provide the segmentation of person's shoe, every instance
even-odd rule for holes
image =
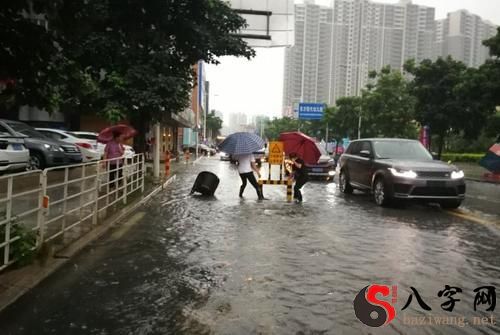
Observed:
[[[300,199],[295,199],[295,203],[300,204],[298,203],[302,203],[302,200]]]
[[[243,198],[243,191],[245,191],[241,188],[240,187],[239,197],[242,198]]]

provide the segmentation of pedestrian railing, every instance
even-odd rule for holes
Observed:
[[[49,168],[42,170],[14,174],[0,177],[0,271],[17,260],[16,250],[29,232],[33,237],[32,249],[39,248],[44,244],[50,242],[56,246],[66,246],[94,228],[100,221],[120,208],[120,204],[126,204],[132,193],[144,191],[145,163],[143,154],[137,154],[128,158],[112,159],[74,165]]]

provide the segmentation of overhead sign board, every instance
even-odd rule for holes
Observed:
[[[283,161],[284,146],[283,142],[280,142],[276,141],[274,142],[270,142],[269,145],[269,156],[268,160],[269,164],[274,165],[281,165]]]
[[[300,103],[299,105],[298,114],[298,118],[301,120],[321,120],[323,117],[324,110],[325,106],[325,104],[317,103]]]

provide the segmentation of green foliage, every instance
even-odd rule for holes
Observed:
[[[219,135],[222,128],[223,120],[215,115],[215,111],[211,111],[211,112],[207,114],[206,126],[207,130],[211,132],[213,138]]]
[[[17,222],[15,219],[11,220],[10,233],[10,239],[17,237],[19,238],[10,244],[9,254],[9,258],[16,261],[16,266],[24,266],[33,262],[36,255],[35,245],[36,247],[36,236],[34,232],[23,225],[22,222]],[[1,226],[0,233],[0,241],[5,241],[6,237],[6,226]],[[0,253],[0,257],[4,257],[5,250],[3,247]]]
[[[484,157],[484,153],[479,154],[477,153],[443,153],[441,156],[441,160],[446,161],[457,162],[478,163],[480,159]]]
[[[436,61],[424,60],[418,66],[413,62],[405,63],[405,69],[414,76],[410,86],[411,93],[416,98],[415,111],[415,119],[422,125],[430,125],[431,133],[438,135],[438,157],[442,152],[446,137],[451,133],[457,133],[461,131],[470,138],[478,135],[486,119],[486,115],[478,102],[469,92],[479,83],[478,72],[474,70],[467,70],[464,64],[449,57],[445,59],[439,57]]]
[[[281,118],[275,118],[271,120],[266,124],[264,132],[266,138],[270,140],[278,140],[280,133],[285,132],[297,131],[299,127],[299,120],[287,117]]]
[[[345,97],[337,99],[336,106],[328,107],[325,112],[324,119],[328,124],[331,130],[332,138],[340,139],[344,137],[357,138],[358,124],[358,119],[361,109],[361,97],[351,96],[353,97]]]
[[[380,72],[374,72],[371,77],[376,81],[368,89],[363,92],[362,103],[362,124],[361,131],[362,137],[390,137],[415,138],[417,134],[417,127],[414,121],[414,110],[415,100],[409,90],[409,84],[403,75],[399,70],[393,70],[388,66],[383,68]]]
[[[493,56],[500,57],[500,27],[497,27],[497,34],[491,38],[487,40],[483,41],[483,44],[489,48],[489,52],[491,56]]]
[[[495,141],[496,137],[484,131],[477,138],[472,140],[464,137],[462,133],[457,134],[453,134],[448,137],[446,142],[444,151],[447,152],[461,153],[474,152],[480,153],[483,152],[485,153],[488,149]]]
[[[222,0],[163,0],[139,1],[93,0],[17,1],[9,0],[0,13],[0,26],[8,28],[0,30],[0,78],[16,78],[16,87],[2,94],[0,101],[5,108],[9,104],[28,104],[51,110],[59,109],[67,113],[97,111],[112,120],[127,118],[140,128],[146,122],[168,119],[168,114],[180,112],[189,105],[189,98],[193,84],[193,66],[200,60],[209,63],[217,63],[217,56],[232,55],[252,58],[255,52],[235,33],[245,26],[245,21]],[[35,3],[37,12],[45,14],[49,29],[43,28],[20,14],[29,8],[29,3]]]

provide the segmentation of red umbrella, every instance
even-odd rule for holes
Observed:
[[[279,139],[280,141],[284,142],[284,149],[286,154],[295,153],[304,160],[305,164],[316,164],[321,156],[321,153],[318,148],[314,139],[300,132],[289,132],[285,133],[281,133]]]
[[[122,134],[124,134],[124,138],[125,140],[133,137],[138,133],[135,129],[130,126],[123,124],[119,124],[117,125],[111,126],[104,129],[99,133],[98,138],[97,140],[102,143],[107,143],[111,141],[112,140],[115,133]]]

